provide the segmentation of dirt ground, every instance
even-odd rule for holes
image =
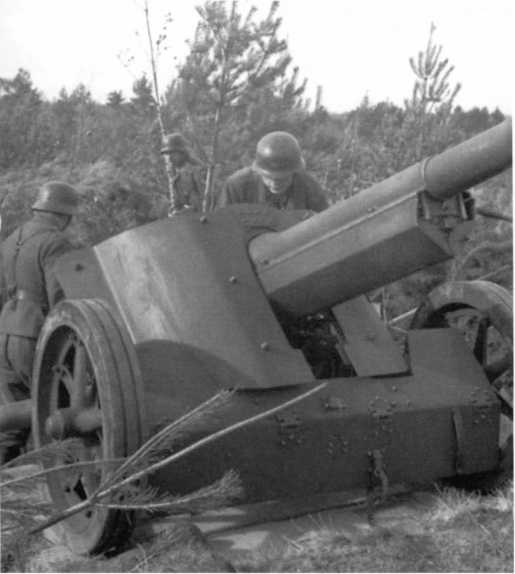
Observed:
[[[139,572],[308,571],[369,571],[373,572],[402,571],[464,571],[513,572],[513,490],[511,486],[495,495],[484,497],[455,490],[414,492],[395,496],[372,509],[362,502],[328,510],[314,511],[292,519],[252,523],[252,509],[233,508],[205,513],[194,520],[165,518],[140,520],[128,547],[117,556],[88,558],[77,556],[49,534],[26,540],[2,540],[2,571],[49,572]],[[269,508],[271,518],[276,511]]]

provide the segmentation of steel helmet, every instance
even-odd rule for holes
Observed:
[[[176,133],[172,133],[165,136],[165,143],[161,150],[162,154],[170,153],[179,151],[189,156],[188,142],[181,133],[177,132]]]
[[[67,215],[74,215],[77,213],[79,204],[79,195],[75,188],[65,183],[56,181],[44,184],[40,189],[35,202],[32,206],[32,210],[45,211]]]
[[[299,144],[296,138],[288,132],[278,131],[268,133],[258,142],[256,152],[256,157],[252,167],[267,177],[282,177],[304,168],[304,162]]]

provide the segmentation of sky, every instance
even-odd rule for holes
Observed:
[[[425,48],[431,23],[436,24],[435,41],[443,47],[442,55],[455,65],[450,80],[463,84],[456,103],[467,109],[485,106],[492,110],[498,107],[505,113],[512,114],[514,68],[513,54],[514,10],[512,0],[280,0],[279,15],[284,19],[279,34],[287,39],[294,64],[299,67],[300,77],[308,79],[307,96],[314,100],[317,86],[322,86],[322,102],[329,111],[342,112],[355,108],[366,95],[372,103],[386,100],[400,105],[411,93],[414,77],[409,65],[409,58]],[[0,77],[13,77],[21,66],[30,72],[35,86],[49,98],[55,98],[62,87],[70,91],[80,83],[86,84],[96,99],[103,101],[110,90],[121,90],[129,97],[134,79],[149,71],[148,56],[142,0],[0,0]],[[157,38],[169,11],[174,19],[168,28],[167,50],[162,52],[159,61],[159,78],[163,87],[174,78],[176,66],[187,53],[186,40],[192,38],[197,20],[195,8],[201,0],[149,0],[152,31]],[[241,9],[254,3],[264,17],[271,0],[240,0]]]

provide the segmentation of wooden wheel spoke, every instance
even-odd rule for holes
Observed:
[[[475,335],[475,339],[473,342],[473,353],[477,360],[481,365],[485,364],[487,360],[488,344],[488,331],[490,324],[488,317],[481,317],[478,323]]]
[[[75,348],[75,352],[73,364],[73,389],[71,403],[72,407],[83,407],[87,405],[87,386],[88,382],[87,365],[87,353],[84,344],[78,343]]]
[[[57,375],[57,380],[63,384],[69,397],[71,397],[74,391],[73,376],[65,365],[59,365],[54,368]]]

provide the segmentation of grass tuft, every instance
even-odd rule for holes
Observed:
[[[269,548],[265,551],[243,556],[233,562],[237,571],[248,572],[414,572],[513,572],[513,483],[489,497],[452,489],[440,490],[433,506],[420,514],[416,524],[401,524],[387,528],[377,526],[350,538],[340,532],[328,529],[312,532],[300,539],[292,541],[286,549]]]

